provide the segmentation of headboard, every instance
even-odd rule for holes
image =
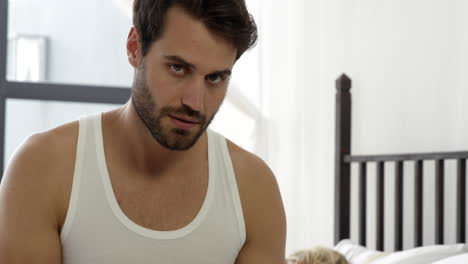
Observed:
[[[367,179],[368,163],[376,163],[376,231],[376,250],[384,250],[384,199],[386,191],[384,177],[393,177],[395,184],[394,194],[395,202],[393,215],[394,219],[394,251],[403,250],[403,182],[404,166],[411,162],[414,169],[414,235],[414,247],[423,246],[423,201],[424,161],[435,161],[435,195],[434,199],[435,213],[435,244],[444,244],[444,199],[445,165],[447,160],[455,160],[457,168],[456,191],[456,238],[457,243],[465,243],[466,225],[466,161],[468,157],[468,152],[443,152],[423,153],[380,155],[351,155],[351,127],[352,123],[351,110],[351,79],[344,74],[336,80],[336,112],[335,145],[335,244],[343,239],[350,238],[351,178],[351,163],[358,163],[358,190],[367,190]],[[358,191],[358,243],[364,246],[367,245],[366,237],[367,231],[366,227],[367,203],[366,191]],[[395,175],[385,175],[384,166],[389,163],[395,163]]]

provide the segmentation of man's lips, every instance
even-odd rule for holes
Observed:
[[[200,121],[185,117],[181,117],[172,115],[169,115],[170,117],[179,121],[193,124],[199,124],[200,122]]]
[[[191,119],[186,117],[179,117],[171,115],[168,115],[173,123],[173,124],[177,126],[178,128],[187,130],[192,128],[201,123],[199,122],[201,121]]]

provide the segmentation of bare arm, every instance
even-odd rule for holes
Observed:
[[[5,172],[0,187],[0,263],[19,264],[57,264],[61,263],[61,250],[58,227],[57,193],[56,188],[57,184],[53,179],[53,170],[47,165],[58,161],[50,161],[51,157],[48,154],[50,148],[43,136],[34,135],[26,140],[20,148],[16,151]]]
[[[247,233],[246,241],[236,260],[236,264],[254,264],[258,263],[281,264],[285,264],[286,219],[281,197],[277,183],[273,174],[266,164],[258,158],[248,153],[244,158],[238,159],[235,166],[236,174],[240,176],[238,181]]]

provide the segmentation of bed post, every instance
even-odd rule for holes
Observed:
[[[335,245],[341,240],[350,237],[350,164],[344,161],[345,156],[350,155],[351,143],[351,95],[350,91],[351,87],[351,80],[343,73],[336,81],[336,96],[335,131],[335,232]]]

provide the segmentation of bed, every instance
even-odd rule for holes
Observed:
[[[384,216],[385,192],[394,192],[394,207],[392,214],[394,224],[391,228],[393,233],[394,242],[391,246],[393,252],[402,252],[416,248],[421,249],[433,247],[427,250],[433,252],[437,249],[447,247],[451,244],[457,244],[457,254],[468,253],[466,245],[466,161],[468,157],[468,151],[464,152],[401,153],[385,155],[352,155],[351,132],[352,119],[351,114],[351,79],[343,73],[336,81],[335,183],[335,207],[334,238],[335,244],[342,245],[344,240],[355,247],[368,250],[383,252],[384,248],[384,234],[385,220],[389,217],[388,213]],[[444,194],[444,184],[447,176],[445,168],[447,161],[456,162],[456,175],[456,189],[449,195],[456,195],[456,228],[456,243],[444,241],[444,197],[449,194]],[[435,224],[433,229],[435,241],[429,245],[423,245],[423,191],[425,176],[424,163],[429,161],[435,164],[434,168],[435,182],[435,197],[433,197]],[[403,194],[404,183],[403,179],[405,170],[408,165],[414,170],[414,174],[409,176],[414,177],[414,189],[411,198],[414,202],[414,214],[413,225],[414,239],[412,247],[403,248],[403,226],[404,214],[403,205],[405,198]],[[368,199],[365,190],[371,187],[376,192],[375,212],[372,216],[375,220],[375,235],[374,248],[368,248]],[[358,202],[357,209],[357,226],[357,238],[351,238],[351,207],[350,202],[353,194]],[[372,162],[375,167],[375,186],[368,186],[368,176],[369,166]],[[394,170],[393,175],[386,175],[385,165],[393,162]],[[394,183],[395,188],[386,188],[384,178],[391,177]],[[351,177],[357,177],[357,188],[351,188]],[[462,261],[457,260],[448,263],[468,263],[468,254]],[[352,175],[350,166],[357,166],[358,175]],[[357,193],[351,192],[357,189]]]

